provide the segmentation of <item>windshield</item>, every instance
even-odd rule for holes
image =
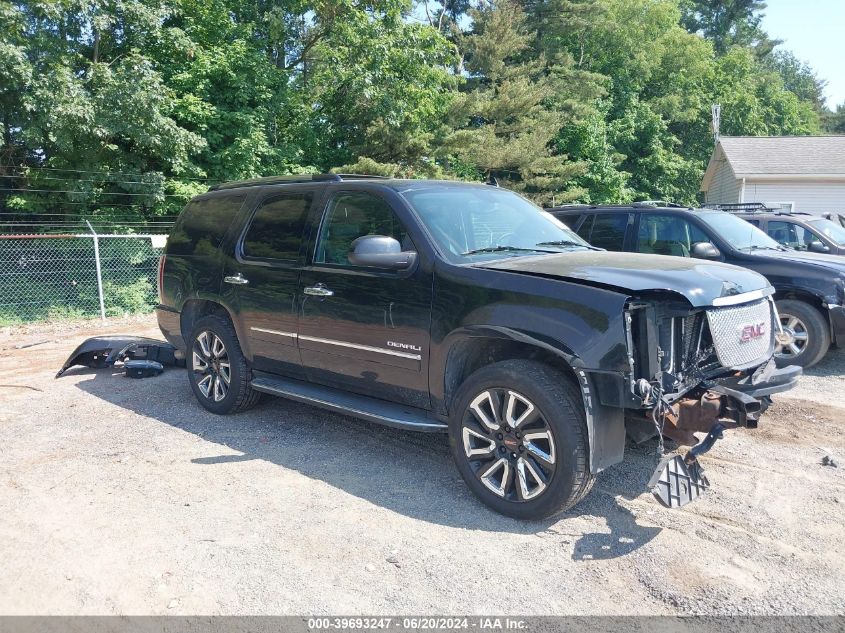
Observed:
[[[809,220],[807,223],[817,230],[822,233],[828,238],[840,246],[845,246],[845,227],[826,219],[817,219],[813,220]]]
[[[758,228],[743,220],[726,212],[711,211],[700,213],[699,217],[721,238],[739,250],[755,250],[760,249],[783,250],[784,248]]]
[[[487,259],[540,254],[575,249],[579,250],[592,248],[563,223],[517,194],[490,186],[457,187],[445,185],[406,190],[401,193],[415,210],[446,258],[453,263],[462,263]]]

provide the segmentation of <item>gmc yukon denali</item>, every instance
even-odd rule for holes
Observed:
[[[797,367],[776,368],[772,356],[779,330],[770,284],[758,273],[725,264],[675,257],[605,252],[592,247],[556,219],[515,193],[491,185],[331,175],[268,178],[223,184],[195,198],[182,210],[160,263],[158,321],[167,339],[185,351],[191,388],[202,406],[216,414],[234,413],[254,406],[262,394],[281,396],[378,423],[407,429],[448,433],[456,466],[472,491],[491,508],[516,518],[537,519],[571,507],[587,494],[595,474],[623,460],[627,432],[635,440],[670,437],[690,451],[657,459],[652,491],[668,507],[684,505],[708,487],[698,459],[728,427],[754,427],[771,394],[792,388],[801,372]]]

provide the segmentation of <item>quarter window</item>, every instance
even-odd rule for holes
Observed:
[[[181,214],[168,240],[168,252],[172,255],[195,255],[210,256],[214,255],[232,221],[246,198],[243,194],[217,194],[190,201]]]
[[[313,192],[302,192],[275,196],[263,202],[254,214],[252,222],[244,238],[242,247],[243,255],[249,258],[275,260],[298,260],[307,214],[313,200]]]
[[[353,241],[360,237],[368,235],[379,235],[391,237],[399,241],[403,251],[414,250],[412,242],[390,206],[385,201],[370,194],[362,192],[340,193],[332,199],[324,217],[316,249],[315,262],[350,266],[348,256]]]

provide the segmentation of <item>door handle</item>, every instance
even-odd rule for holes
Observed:
[[[333,291],[327,288],[323,284],[319,284],[311,287],[305,287],[303,292],[307,295],[322,297],[330,297],[334,295]]]
[[[249,283],[248,279],[244,278],[241,273],[237,273],[239,274],[233,276],[231,275],[224,277],[223,281],[230,284],[237,285],[246,285]]]

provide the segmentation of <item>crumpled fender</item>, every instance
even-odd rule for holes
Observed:
[[[123,335],[91,337],[82,343],[73,351],[55,377],[59,377],[69,368],[76,365],[81,365],[94,368],[102,368],[112,366],[119,360],[130,359],[139,359],[156,361],[166,365],[184,366],[184,359],[176,358],[176,347],[164,341],[143,337]]]

